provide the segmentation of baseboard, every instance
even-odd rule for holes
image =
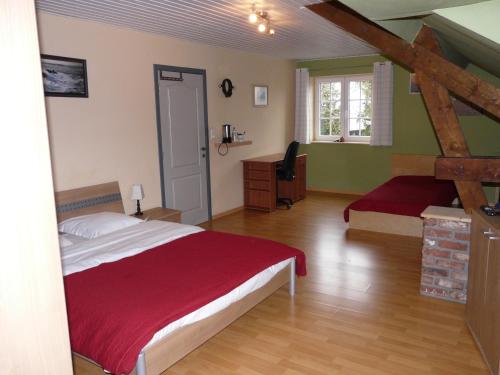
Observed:
[[[309,188],[308,188],[307,187],[307,192],[325,193],[328,194],[346,195],[350,195],[361,196],[365,195],[366,193],[359,192],[347,191],[332,189]]]
[[[212,216],[212,220],[218,219],[243,210],[244,208],[244,206],[240,206],[217,214]]]

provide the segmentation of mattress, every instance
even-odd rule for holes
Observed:
[[[452,202],[458,195],[453,182],[445,180],[438,180],[433,176],[397,176],[368,193],[358,200],[350,204],[344,211],[344,218],[347,223],[349,220],[349,210],[364,211],[370,211],[407,216],[420,217],[420,215],[429,205],[440,206],[450,206]]]

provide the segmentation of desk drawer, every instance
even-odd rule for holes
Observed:
[[[245,191],[245,206],[248,207],[260,209],[270,211],[274,208],[274,198],[271,192],[267,191],[255,190],[249,190],[251,189]]]
[[[245,180],[245,189],[250,189],[259,190],[270,191],[271,189],[271,182],[268,180]]]
[[[252,180],[259,180],[270,181],[271,179],[271,172],[269,171],[249,170],[245,170],[245,179]]]
[[[248,170],[252,170],[269,171],[273,168],[273,163],[252,162],[246,162],[245,165]]]

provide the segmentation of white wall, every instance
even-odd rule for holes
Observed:
[[[222,124],[229,123],[247,132],[247,138],[253,141],[253,145],[232,148],[226,157],[219,156],[212,141],[210,147],[212,204],[214,215],[243,205],[242,159],[250,157],[284,151],[293,134],[294,62],[201,44],[92,22],[38,12],[38,18],[41,53],[87,59],[89,99],[48,97],[46,101],[55,189],[61,190],[118,180],[123,194],[126,212],[134,212],[134,203],[128,199],[132,183],[142,183],[147,194],[142,207],[149,208],[161,205],[161,194],[157,142],[153,64],[158,64],[206,69],[207,77],[209,127],[214,129],[219,138]],[[252,104],[252,83],[269,85],[269,107],[255,108]],[[224,78],[230,78],[235,86],[232,98],[225,98],[218,86]]]
[[[4,214],[0,219],[2,231],[2,243],[0,253],[0,374],[33,374],[46,375],[55,374],[68,375],[72,373],[71,356],[57,229],[44,101],[41,74],[34,5],[33,0],[2,0],[0,8],[0,78],[3,88],[0,92],[0,121],[4,130],[0,150],[0,168],[3,182],[0,186],[0,194],[3,198],[2,207]]]

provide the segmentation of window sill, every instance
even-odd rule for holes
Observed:
[[[370,143],[368,142],[360,142],[346,141],[342,142],[330,141],[322,141],[314,140],[310,142],[312,143],[325,144],[351,144],[364,145],[368,145],[369,147]]]

